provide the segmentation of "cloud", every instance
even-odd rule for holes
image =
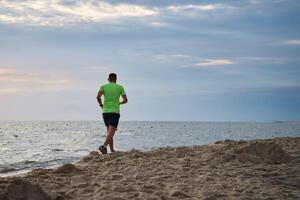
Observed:
[[[253,65],[262,64],[283,64],[291,61],[291,59],[290,58],[276,57],[267,57],[249,56],[246,56],[242,57],[235,57],[224,59],[201,59],[201,61],[195,64],[191,65],[186,65],[182,67],[210,67],[219,66],[237,64],[235,63],[244,64],[249,64]]]
[[[24,72],[11,68],[0,68],[0,84],[1,88],[0,92],[1,94],[10,93],[8,94],[15,93],[22,93],[41,92],[39,91],[48,92],[65,90],[72,87],[76,84],[76,80],[61,74],[55,74],[47,73],[47,74]]]
[[[171,25],[165,22],[159,21],[152,21],[152,23],[151,21],[149,25],[155,27],[165,27]]]
[[[0,75],[10,74],[15,72],[15,69],[9,68],[0,68]]]
[[[248,56],[244,57],[237,57],[233,59],[238,60],[240,61],[238,62],[245,63],[250,63],[248,62],[256,64],[257,62],[262,63],[280,64],[286,63],[290,61],[290,59],[281,57],[267,57],[251,56]]]
[[[206,60],[202,60],[201,62],[194,64],[194,66],[201,67],[217,66],[222,65],[220,66],[225,65],[229,65],[234,64],[234,61],[227,59],[204,59]]]
[[[85,24],[98,23],[119,25],[120,22],[125,23],[125,20],[133,19],[153,27],[160,28],[172,25],[176,17],[182,19],[182,17],[195,17],[202,20],[225,19],[229,16],[237,16],[233,14],[239,13],[240,14],[247,13],[252,9],[257,9],[254,2],[243,1],[240,3],[211,3],[189,4],[171,4],[163,6],[159,6],[159,4],[143,2],[146,4],[144,5],[140,4],[128,3],[128,1],[116,1],[119,3],[110,3],[109,1],[87,0],[30,0],[20,1],[0,0],[0,23],[45,26],[52,26],[59,27],[69,25]]]
[[[281,44],[285,45],[298,46],[300,45],[300,39],[296,39],[292,40],[286,40],[281,42]]]
[[[173,5],[168,7],[167,9],[174,12],[180,12],[197,11],[208,11],[220,9],[224,8],[226,7],[222,4],[202,4],[198,5],[179,5],[177,6]]]
[[[23,91],[17,88],[1,88],[0,90],[0,94],[13,94],[22,92]]]
[[[7,77],[0,77],[0,83],[4,83],[2,82],[9,83],[27,83],[44,84],[65,84],[70,83],[70,80],[66,79],[56,79],[53,75],[52,79],[51,77],[49,77],[46,79],[45,80],[45,76],[35,76],[25,75],[26,74],[22,75]]]
[[[263,15],[270,14],[274,11],[279,10],[289,9],[291,6],[283,6],[290,1],[278,0],[248,0],[236,2],[232,1],[224,3],[205,3],[183,4],[172,4],[142,1],[145,5],[132,3],[133,1],[115,1],[111,4],[110,1],[90,0],[13,0],[0,0],[0,23],[45,26],[51,26],[60,27],[68,25],[87,24],[98,23],[120,25],[120,22],[128,24],[128,19],[133,19],[137,21],[153,27],[160,28],[172,25],[176,19],[189,18],[191,17],[203,20],[227,19],[229,16],[234,17],[249,14],[258,14]],[[279,3],[280,9],[271,9]],[[269,8],[266,13],[266,8]],[[260,6],[262,4],[267,6]]]
[[[0,3],[0,23],[19,24],[25,25],[48,26],[53,26],[58,27],[68,25],[74,25],[82,23],[86,24],[93,23],[116,24],[129,19],[135,19],[153,27],[165,27],[171,25],[173,17],[199,17],[203,19],[208,19],[217,18],[222,19],[226,16],[229,16],[239,10],[242,6],[238,4],[212,3],[174,5],[158,6],[152,4],[149,6],[131,3],[125,3],[125,1],[119,1],[119,3],[111,3],[108,1],[86,0],[69,1],[59,0],[34,0],[18,1],[2,0]]]
[[[47,26],[61,26],[69,24],[74,24],[82,22],[110,22],[117,21],[122,18],[140,18],[157,15],[158,11],[147,8],[144,6],[129,4],[113,4],[103,1],[94,1],[90,0],[86,1],[82,0],[76,1],[72,3],[68,3],[57,0],[48,0],[50,1],[39,0],[17,1],[4,0],[0,2],[0,22],[6,23]]]
[[[230,15],[234,13],[237,9],[237,8],[233,6],[228,4],[223,4],[216,3],[212,4],[199,4],[179,5],[174,5],[168,6],[165,10],[165,14],[168,15],[172,14],[173,15],[185,16],[202,18],[203,19],[208,19],[206,18],[213,19],[210,17],[216,18],[220,18],[224,19],[225,15]]]

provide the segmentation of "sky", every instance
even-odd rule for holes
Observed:
[[[208,0],[204,1],[186,0],[114,0],[110,1],[90,0],[0,0],[0,120],[102,120],[101,111],[96,100],[96,96],[100,85],[105,84],[109,73],[114,72],[118,74],[118,83],[125,87],[129,102],[121,107],[121,120],[190,121],[243,121],[258,122],[282,120],[300,120],[300,0]]]

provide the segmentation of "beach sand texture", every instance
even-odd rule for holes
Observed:
[[[128,152],[118,152],[107,155],[102,155],[97,152],[92,152],[75,164],[67,164],[55,169],[37,169],[23,176],[0,178],[0,200],[21,199],[25,200],[64,199],[78,199],[82,200],[95,199],[117,200],[128,199],[203,199],[207,200],[222,199],[300,199],[300,137],[294,138],[284,137],[264,140],[244,141],[235,141],[229,140],[216,142],[210,145],[186,147],[166,147],[147,152],[132,150]]]

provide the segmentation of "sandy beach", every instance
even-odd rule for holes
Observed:
[[[166,147],[147,152],[132,150],[128,152],[118,152],[106,155],[102,155],[97,152],[92,152],[75,164],[66,164],[55,169],[37,169],[20,176],[0,178],[0,200],[24,199],[37,200],[50,199],[107,199],[111,200],[134,199],[204,199],[208,200],[221,199],[300,199],[300,138],[284,137],[264,140],[240,141],[225,140],[202,146],[180,147]]]

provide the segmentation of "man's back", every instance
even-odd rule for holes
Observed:
[[[113,82],[110,82],[110,83],[103,85],[100,87],[100,91],[102,91],[104,96],[104,100],[103,113],[120,113],[120,102],[119,104],[120,97],[121,95],[125,95],[125,91],[123,87],[123,86],[120,85]]]

